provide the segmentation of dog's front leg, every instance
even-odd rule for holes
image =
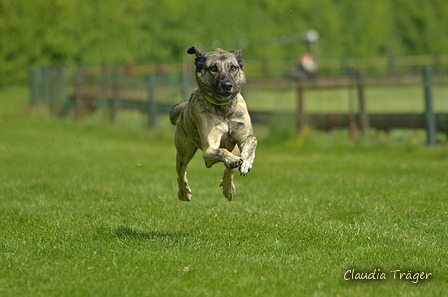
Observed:
[[[242,163],[239,167],[240,174],[244,176],[245,175],[251,170],[255,157],[255,151],[257,144],[257,140],[255,136],[251,135],[250,135],[238,146],[240,146]]]
[[[235,155],[224,148],[221,148],[221,143],[223,132],[221,128],[217,126],[213,129],[202,138],[202,142],[203,158],[205,162],[206,167],[209,168],[215,164],[219,162],[223,162],[228,169],[232,169],[237,168],[244,162],[240,157]]]
[[[204,150],[203,157],[206,167],[209,168],[215,164],[219,162],[223,162],[228,169],[232,169],[240,167],[243,162],[243,160],[239,157],[234,155],[224,148],[218,148],[208,147],[208,148]]]

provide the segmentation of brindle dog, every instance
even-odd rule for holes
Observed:
[[[176,163],[176,168],[178,176],[178,198],[183,201],[189,201],[193,198],[188,183],[186,172],[187,165],[193,157],[198,148],[203,151],[203,158],[207,169],[219,162],[223,162],[226,167],[220,185],[223,189],[223,194],[230,201],[234,198],[235,188],[233,181],[234,174],[238,169],[241,175],[246,175],[250,170],[254,161],[257,141],[254,136],[250,117],[243,97],[240,92],[246,80],[241,58],[242,50],[227,51],[217,48],[211,53],[192,46],[187,53],[196,55],[195,63],[196,67],[195,75],[198,86],[193,92],[189,100],[183,101],[174,106],[170,114],[171,124],[176,125],[175,144],[177,150]]]

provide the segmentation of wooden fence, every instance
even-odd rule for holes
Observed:
[[[436,131],[448,133],[448,112],[442,113],[433,111],[433,86],[448,86],[448,72],[441,69],[434,72],[432,67],[423,67],[421,72],[411,72],[398,74],[368,75],[362,71],[350,67],[344,75],[323,76],[313,79],[300,79],[292,81],[286,77],[249,79],[245,90],[260,90],[271,88],[284,90],[293,88],[297,95],[297,109],[285,113],[297,119],[297,131],[302,134],[306,126],[327,130],[338,128],[347,128],[352,132],[359,130],[363,133],[367,133],[369,129],[388,130],[397,128],[426,129],[428,137],[428,144],[434,145]],[[51,115],[58,116],[67,114],[79,119],[83,118],[85,111],[105,107],[109,109],[112,121],[116,121],[118,110],[123,109],[137,109],[149,116],[149,126],[153,129],[157,128],[157,114],[167,114],[172,106],[180,100],[166,98],[167,90],[175,91],[180,99],[187,99],[194,86],[191,68],[178,66],[178,72],[169,72],[170,78],[166,79],[167,74],[159,69],[161,65],[148,69],[149,74],[139,75],[130,72],[129,67],[109,67],[105,65],[100,68],[79,67],[75,69],[56,67],[30,68],[30,106],[42,101],[49,103]],[[422,86],[422,105],[426,107],[423,113],[370,113],[366,103],[365,89],[389,86]],[[307,92],[320,89],[346,89],[355,91],[358,109],[341,113],[306,113]],[[250,110],[251,116],[255,123],[265,123],[270,121],[277,112]]]
[[[434,145],[436,141],[436,132],[440,131],[448,134],[448,111],[441,113],[436,113],[434,109],[434,103],[433,86],[440,85],[448,86],[448,73],[445,71],[439,71],[434,74],[432,67],[426,66],[421,69],[421,73],[411,73],[398,75],[374,76],[366,76],[363,71],[357,70],[353,70],[344,77],[338,77],[306,81],[298,81],[297,94],[298,105],[297,118],[297,129],[299,133],[303,133],[305,127],[311,123],[315,128],[327,130],[337,128],[349,128],[353,138],[359,128],[363,134],[367,134],[370,128],[374,128],[378,130],[404,129],[425,129],[427,133],[427,144]],[[422,87],[422,105],[425,110],[421,113],[369,113],[366,102],[365,92],[366,88],[371,88],[397,86],[416,86],[418,85]],[[305,108],[306,104],[305,96],[306,90],[317,89],[336,89],[338,88],[355,89],[357,92],[357,98],[359,110],[352,110],[347,113],[333,114],[307,114]],[[448,101],[448,97],[443,99]]]

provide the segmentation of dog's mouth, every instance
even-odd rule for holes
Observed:
[[[234,89],[232,88],[225,89],[217,87],[218,88],[214,88],[215,92],[215,94],[219,97],[228,99],[234,97],[236,93]]]
[[[220,97],[228,98],[233,97],[234,93],[232,92],[220,92],[218,93]]]

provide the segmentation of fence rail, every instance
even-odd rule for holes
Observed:
[[[301,78],[292,80],[285,77],[257,78],[248,79],[245,90],[295,90],[297,100],[296,109],[283,113],[296,119],[298,132],[302,133],[306,126],[327,130],[338,128],[349,128],[351,132],[360,129],[364,134],[370,129],[389,130],[397,128],[426,129],[430,146],[435,143],[436,131],[448,133],[448,113],[434,112],[433,93],[433,86],[448,86],[448,72],[441,67],[434,68],[427,66],[417,70],[400,73],[372,74],[349,67],[340,75],[323,75],[310,79]],[[194,86],[192,67],[179,64],[170,67],[170,72],[161,64],[150,66],[124,66],[79,67],[75,69],[60,67],[30,68],[30,106],[43,101],[48,103],[52,115],[70,114],[79,119],[83,118],[85,109],[94,110],[103,107],[110,109],[111,121],[116,121],[119,109],[137,109],[149,116],[149,124],[154,130],[157,126],[157,114],[167,114],[176,101],[187,99]],[[375,113],[369,112],[366,102],[366,90],[376,88],[393,86],[419,86],[422,90],[421,101],[426,110],[419,113],[409,113],[389,112]],[[350,109],[343,113],[306,113],[307,93],[317,90],[328,90],[330,89],[346,89],[358,95],[353,96]],[[278,111],[250,110],[253,121],[257,123],[268,123]],[[170,99],[174,93],[176,93],[175,99]],[[357,111],[353,106],[357,105]]]

